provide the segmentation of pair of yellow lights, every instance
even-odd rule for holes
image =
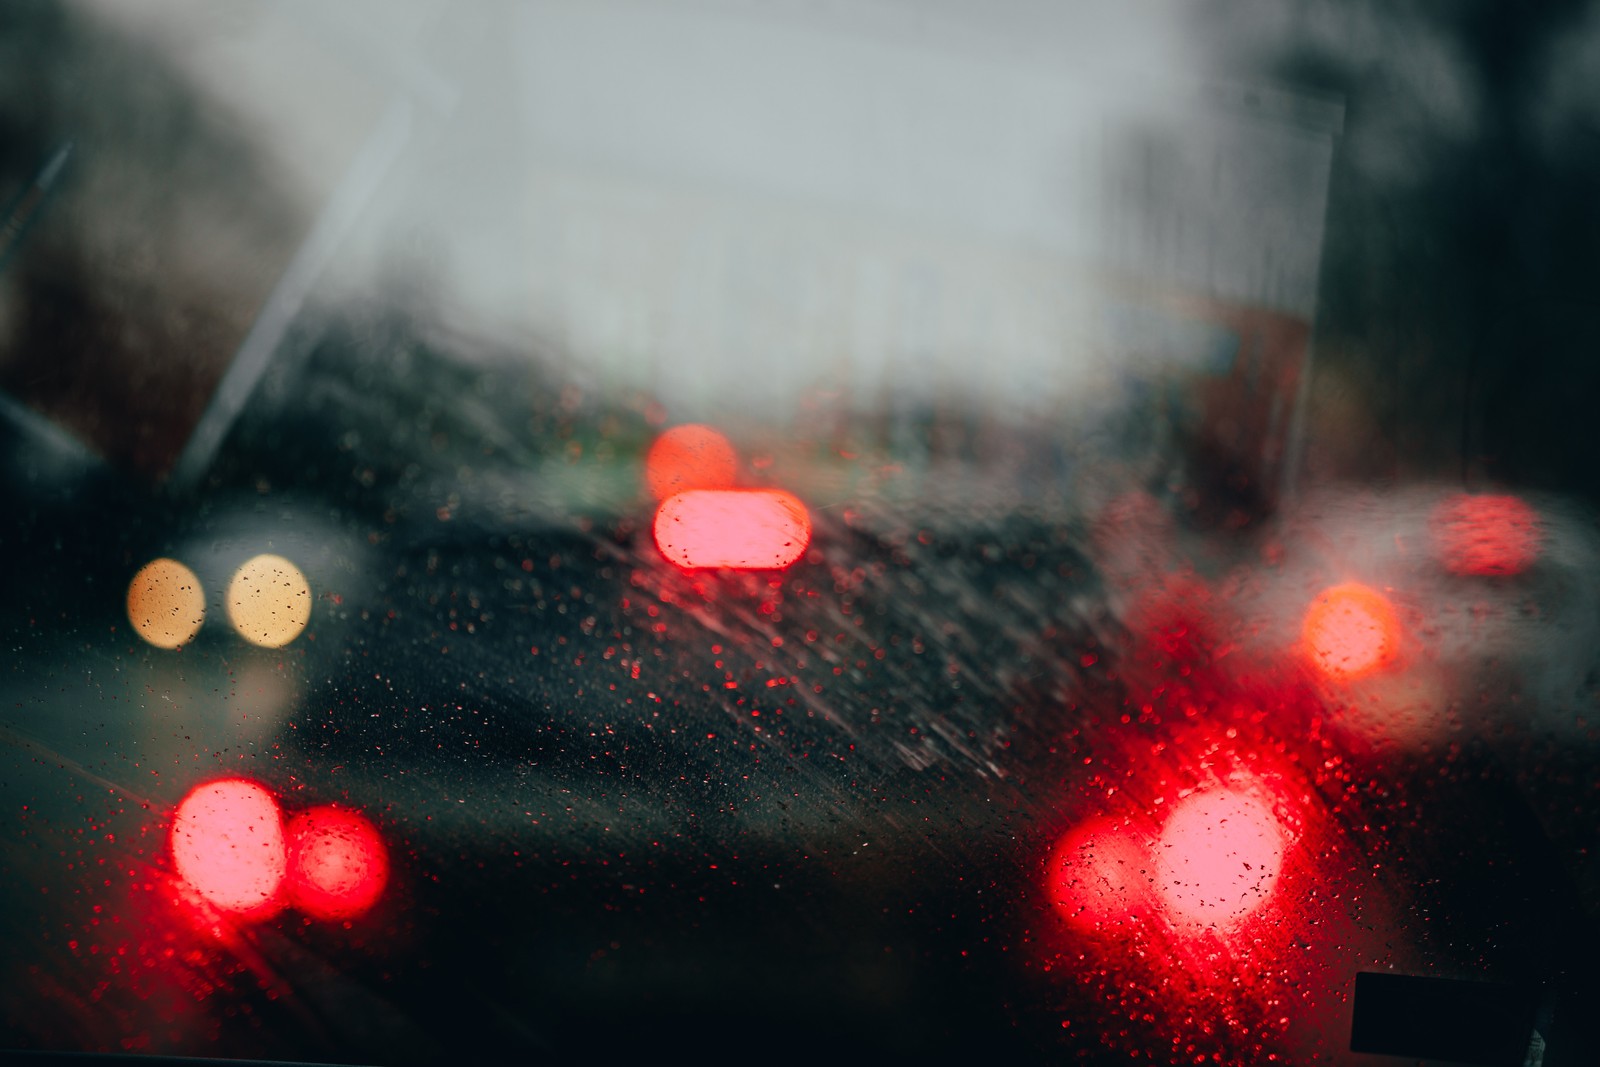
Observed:
[[[225,605],[230,623],[245,640],[262,647],[279,648],[291,643],[304,629],[310,618],[312,600],[309,584],[297,565],[279,555],[263,554],[249,559],[235,571],[228,588]],[[176,560],[161,557],[142,567],[129,584],[126,607],[131,625],[143,640],[158,648],[177,649],[192,640],[205,621],[205,596],[200,581],[192,570]]]

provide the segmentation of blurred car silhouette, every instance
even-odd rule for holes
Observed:
[[[1593,1062],[1598,555],[1591,504],[1578,477],[1494,481],[1473,456],[1399,480],[1369,478],[1376,393],[1339,393],[1364,365],[1335,351],[1313,387],[1317,299],[1360,265],[1342,236],[1325,283],[1323,233],[1363,205],[1336,197],[1342,109],[1319,93],[1221,85],[1199,60],[1134,94],[1122,69],[1178,64],[1177,16],[919,9],[540,4],[331,13],[169,3],[131,14],[92,4],[21,4],[0,17],[14,62],[0,78],[0,388],[5,389],[5,636],[2,1036],[7,1051],[358,1062],[868,1058],[1359,1064],[1379,1055],[1547,1065]],[[665,430],[707,421],[735,456],[702,491],[783,491],[798,555],[782,568],[684,568],[662,554],[645,457]]]

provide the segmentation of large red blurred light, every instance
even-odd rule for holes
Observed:
[[[377,830],[367,819],[354,812],[329,805],[313,808],[295,816],[288,825],[288,893],[293,905],[315,918],[332,920],[353,918],[368,910],[379,899],[387,886],[389,869],[387,851]]]
[[[1063,837],[1049,860],[1048,885],[1049,896],[1074,926],[1092,933],[1122,928],[1142,918],[1149,910],[1152,865],[1148,848],[1134,833],[1101,819],[1078,828]]]
[[[1345,583],[1325,590],[1316,598],[1306,613],[1302,630],[1303,651],[1311,664],[1327,677],[1340,681],[1354,680],[1386,667],[1397,657],[1401,634],[1400,626],[1390,601],[1375,590],[1357,583]]]
[[[1434,544],[1441,562],[1450,573],[1477,576],[1513,575],[1526,570],[1539,555],[1541,534],[1539,514],[1530,506],[1515,496],[1457,494],[1443,501],[1434,511],[1431,522]]]
[[[671,496],[658,507],[653,532],[658,549],[671,562],[686,569],[725,568],[774,571],[788,567],[800,558],[810,541],[811,525],[806,507],[790,493],[768,489],[727,490],[691,490]]]
[[[260,784],[243,779],[231,778],[213,781],[196,787],[180,802],[174,814],[170,834],[171,851],[179,875],[204,899],[220,910],[254,918],[264,917],[281,907],[286,855],[282,818],[276,798]]]
[[[1252,913],[1266,902],[1276,885],[1285,851],[1285,832],[1269,807],[1250,795],[1226,789],[1213,789],[1192,795],[1175,806],[1162,829],[1157,847],[1156,882],[1166,912],[1175,923],[1225,927]]]
[[[709,427],[691,424],[667,429],[653,443],[645,456],[645,476],[647,487],[655,499],[662,500],[676,493],[692,489],[721,489],[733,486],[737,473],[737,453],[724,435]]]

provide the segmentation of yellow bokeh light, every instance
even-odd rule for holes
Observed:
[[[184,564],[168,558],[159,558],[142,567],[130,582],[127,597],[127,610],[130,623],[141,638],[153,646],[164,649],[176,649],[190,641],[200,629],[205,615],[204,594],[197,576]]]
[[[271,554],[261,554],[247,561],[236,571],[230,583],[227,598],[227,608],[230,621],[242,637],[254,644],[270,648],[284,647],[300,635],[309,620],[312,604],[310,586],[300,569],[286,558]]]

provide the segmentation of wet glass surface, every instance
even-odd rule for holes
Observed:
[[[1184,32],[1177,13],[1071,20],[1022,2],[991,20],[956,5],[643,9],[624,3],[404,7],[379,31],[357,10],[313,17],[168,2],[134,18],[95,5],[25,5],[0,18],[5,48],[39,53],[0,75],[4,433],[0,702],[0,1048],[316,1061],[818,1059],[1224,1063],[1593,1062],[1600,568],[1592,471],[1563,446],[1573,427],[1514,428],[1538,397],[1559,413],[1589,372],[1559,353],[1532,359],[1518,391],[1495,392],[1495,357],[1412,344],[1380,388],[1396,337],[1458,337],[1434,312],[1481,284],[1474,267],[1427,281],[1404,316],[1358,281],[1427,245],[1466,247],[1453,199],[1430,218],[1402,197],[1453,187],[1443,147],[1403,170],[1382,152],[1437,122],[1363,110],[1406,94],[1404,41],[1443,65],[1427,107],[1446,108],[1449,77],[1477,79],[1484,130],[1503,104],[1473,23],[1367,16],[1339,4],[1291,28],[1256,10],[1231,44]],[[1092,88],[1171,60],[1179,81],[1066,107],[1061,55],[1082,59]],[[1506,308],[1568,251],[1551,235],[1509,262],[1495,330],[1535,329]],[[1591,162],[1521,144],[1522,188],[1557,189]],[[135,58],[160,66],[130,113],[169,116],[155,132],[107,121]],[[1583,121],[1550,59],[1551,123]],[[109,205],[166,166],[168,195]],[[1371,55],[1385,77],[1316,72]],[[78,330],[72,309],[103,295],[110,310]],[[1510,233],[1528,220],[1509,208],[1481,217]],[[200,328],[196,300],[238,327]],[[1398,230],[1372,221],[1397,196]]]

